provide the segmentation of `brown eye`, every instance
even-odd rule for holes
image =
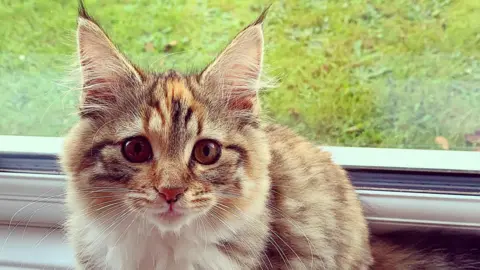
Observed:
[[[135,163],[140,163],[148,161],[152,158],[152,152],[151,145],[145,137],[134,137],[128,139],[123,143],[122,152],[125,158],[129,161]]]
[[[220,157],[221,153],[221,147],[219,143],[213,140],[211,140],[205,139],[207,140],[202,140],[197,142],[194,147],[193,154],[194,159],[198,162],[204,165],[210,165],[216,162],[217,162]]]

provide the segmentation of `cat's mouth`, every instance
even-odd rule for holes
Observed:
[[[167,220],[175,220],[184,216],[184,214],[178,211],[171,208],[166,211],[158,214],[157,215],[160,219]]]
[[[158,211],[152,211],[150,212],[150,216],[157,222],[164,224],[171,224],[181,222],[181,220],[185,218],[187,216],[187,212],[183,209],[179,207],[174,207],[170,206],[165,209]]]
[[[173,207],[170,205],[165,205],[161,207],[154,209],[151,208],[146,211],[146,215],[150,221],[157,225],[160,229],[168,231],[177,229],[183,226],[200,214],[200,212],[193,211],[189,208],[174,204]]]

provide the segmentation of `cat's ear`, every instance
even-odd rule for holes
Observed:
[[[142,82],[142,75],[121,53],[110,40],[102,29],[87,13],[83,5],[82,1],[79,1],[79,11],[77,31],[77,49],[82,75],[83,96],[82,94],[83,104],[86,107],[93,108],[97,105],[107,105],[119,100],[125,88],[131,87],[138,85]]]
[[[203,85],[207,95],[214,96],[227,106],[229,110],[238,111],[249,111],[256,112],[258,108],[258,100],[257,93],[260,87],[260,77],[262,69],[264,36],[263,38],[263,21],[268,11],[267,7],[256,21],[239,33],[224,50],[201,74],[200,81]]]

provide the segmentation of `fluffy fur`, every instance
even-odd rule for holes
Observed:
[[[407,231],[390,232],[389,233],[372,237],[371,245],[372,247],[372,253],[375,259],[375,263],[371,270],[416,270],[420,269],[431,270],[471,270],[480,269],[480,236],[475,234],[469,234],[463,233],[433,230],[429,231]]]
[[[132,65],[117,49],[98,25],[81,7],[78,23],[78,54],[82,69],[83,89],[80,110],[81,118],[66,138],[62,160],[63,167],[68,176],[67,205],[70,213],[67,228],[70,240],[75,248],[78,269],[356,269],[367,269],[372,263],[369,246],[368,231],[357,196],[344,171],[333,163],[329,155],[286,128],[261,122],[258,95],[263,58],[263,36],[262,23],[266,13],[239,33],[220,55],[203,72],[196,74],[181,74],[175,71],[160,73],[147,73]],[[128,138],[141,135],[149,139],[153,152],[153,159],[143,163],[131,163],[122,156],[122,143]],[[222,146],[221,158],[213,165],[201,165],[192,158],[192,149],[197,141],[205,138],[217,140]],[[169,206],[156,190],[164,188],[180,187],[187,190],[174,205],[180,214],[177,218],[163,218]]]
[[[80,120],[67,135],[61,162],[68,176],[67,205],[70,213],[66,229],[76,252],[77,269],[177,269],[182,270],[205,269],[356,269],[479,269],[478,263],[470,255],[479,253],[478,247],[464,245],[469,241],[477,243],[470,235],[453,247],[459,236],[429,235],[434,242],[423,241],[416,233],[401,233],[374,237],[370,243],[367,227],[358,198],[345,172],[331,161],[331,156],[283,126],[261,123],[258,95],[260,89],[263,57],[263,34],[262,25],[266,12],[238,34],[219,56],[199,74],[184,74],[174,71],[147,73],[134,66],[120,53],[97,23],[81,7],[77,31],[79,60],[82,72],[83,89],[80,107]],[[142,135],[151,144],[153,159],[140,163],[132,163],[123,156],[122,146],[127,139]],[[221,156],[214,164],[202,165],[192,155],[195,143],[203,139],[213,139],[221,144]],[[159,191],[163,188],[180,188],[186,190],[174,205],[176,215],[168,217],[169,205]],[[444,245],[439,245],[439,240],[445,240]]]

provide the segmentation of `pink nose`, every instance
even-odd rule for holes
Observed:
[[[163,196],[167,203],[171,204],[172,203],[176,202],[185,191],[187,189],[183,188],[163,188],[159,189],[159,194],[161,194]]]

